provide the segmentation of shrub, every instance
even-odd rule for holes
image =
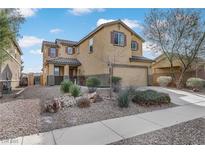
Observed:
[[[60,90],[65,93],[69,93],[70,86],[73,85],[72,81],[68,80],[63,80],[65,81],[61,82]]]
[[[161,76],[157,78],[157,81],[159,85],[165,87],[166,85],[167,87],[170,82],[171,84],[172,78],[171,76],[170,76]]]
[[[123,79],[121,77],[113,76],[112,79],[112,83],[113,91],[115,92],[119,92],[121,88],[120,84],[120,80]]]
[[[132,86],[130,86],[126,89],[129,95],[129,98],[133,98],[133,97],[135,93],[135,88]]]
[[[120,84],[118,83],[123,79],[121,77],[113,76],[112,77],[112,83],[116,85],[116,84]]]
[[[90,78],[86,79],[86,85],[88,88],[90,93],[91,92],[95,92],[97,87],[100,86],[101,83],[100,80],[94,77],[88,77]]]
[[[90,105],[90,100],[89,99],[85,97],[82,97],[78,99],[77,102],[78,107],[83,108],[91,106]]]
[[[143,91],[136,91],[134,97],[132,99],[133,102],[138,104],[141,105],[154,105],[167,104],[171,102],[171,100],[168,94],[162,93],[152,90],[147,90]]]
[[[80,95],[80,87],[76,85],[71,85],[69,89],[69,93],[70,92],[72,96],[77,97]]]
[[[126,107],[126,109],[129,105],[129,94],[127,90],[123,90],[125,91],[121,91],[118,95],[117,99],[118,103],[118,106],[122,108]]]
[[[199,89],[203,87],[205,84],[205,80],[204,80],[200,78],[189,78],[186,82],[186,86],[190,88],[199,88]]]

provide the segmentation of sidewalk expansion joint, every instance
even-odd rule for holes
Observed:
[[[119,136],[123,139],[127,139],[125,137],[120,134],[110,127],[105,124],[101,121],[99,121],[99,122],[113,132]]]

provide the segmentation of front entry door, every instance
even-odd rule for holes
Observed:
[[[72,82],[74,82],[76,78],[77,74],[76,75],[77,71],[77,67],[70,67],[69,70],[69,77]]]
[[[55,66],[54,69],[55,83],[55,85],[60,85],[63,80],[63,76],[60,75],[60,66]]]

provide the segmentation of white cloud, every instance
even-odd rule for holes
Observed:
[[[37,55],[41,55],[42,53],[41,54],[41,49],[37,49],[35,50],[30,50],[29,52],[32,54]]]
[[[21,48],[25,48],[37,45],[41,44],[43,40],[44,39],[33,36],[23,36],[23,38],[19,40],[19,44]]]
[[[142,25],[138,22],[140,21],[127,19],[122,19],[123,22],[131,28],[136,28],[143,29]],[[116,20],[118,19],[102,19],[104,18],[100,19],[97,21],[97,26],[98,26],[104,23],[111,22]]]
[[[109,22],[116,21],[113,19],[99,19],[97,22],[97,26],[101,26],[99,25]]]
[[[19,10],[21,14],[25,17],[30,17],[35,15],[39,9],[27,8],[20,8]]]
[[[72,9],[69,9],[69,12],[74,15],[79,16],[87,14],[94,12],[102,12],[106,9],[98,8],[76,8]]]
[[[50,33],[57,34],[63,31],[64,30],[57,28],[53,28],[55,29],[51,29],[50,32]]]
[[[25,67],[23,71],[25,73],[32,73],[30,72],[35,73],[40,73],[42,68],[41,69],[41,65],[33,67]]]

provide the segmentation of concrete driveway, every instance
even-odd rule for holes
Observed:
[[[192,92],[188,92],[181,90],[169,88],[161,87],[147,86],[149,87],[141,87],[137,89],[143,90],[150,89],[155,90],[161,92],[168,93],[170,95],[172,102],[173,103],[179,105],[195,105],[205,107],[205,95],[199,94]]]

